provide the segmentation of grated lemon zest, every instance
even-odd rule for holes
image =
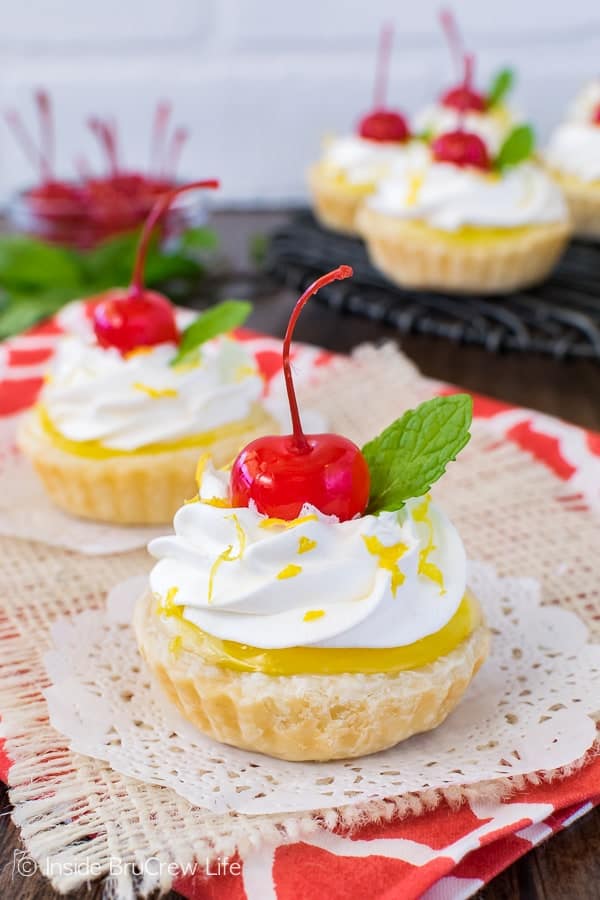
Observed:
[[[256,370],[250,365],[240,365],[235,369],[234,376],[234,380],[238,383],[249,377],[253,377],[257,374]]]
[[[174,617],[181,619],[183,615],[184,606],[175,603],[175,598],[178,593],[179,589],[177,586],[171,586],[168,590],[163,603],[158,608],[158,612],[163,615]]]
[[[404,583],[405,577],[398,565],[398,561],[408,551],[408,546],[401,542],[388,546],[383,545],[379,539],[374,535],[368,536],[363,535],[363,539],[367,548],[368,552],[377,557],[379,567],[388,571],[391,573],[391,588],[393,596],[396,596],[398,587]]]
[[[325,616],[325,610],[309,610],[304,614],[303,621],[310,622],[321,618]]]
[[[133,385],[133,389],[146,394],[153,399],[171,398],[179,396],[177,390],[170,388],[158,389],[140,382],[135,382]]]
[[[282,580],[292,578],[298,576],[302,571],[302,567],[294,564],[289,564],[276,575],[277,579]]]
[[[309,514],[295,519],[289,520],[269,517],[261,520],[258,527],[264,528],[281,527],[287,529],[292,528],[310,521],[318,521],[316,514]]]
[[[182,637],[179,635],[175,635],[169,642],[168,649],[173,655],[178,656],[181,651],[182,647]]]
[[[443,574],[437,565],[429,560],[430,554],[437,549],[433,542],[434,532],[433,524],[429,515],[429,507],[432,497],[428,495],[411,513],[415,521],[420,522],[426,526],[428,533],[428,541],[426,546],[419,551],[418,574],[428,578],[439,586],[441,595],[446,593]]]
[[[153,352],[155,346],[139,346],[131,350],[124,354],[124,359],[127,360],[134,358],[138,356],[147,355]]]
[[[303,554],[309,552],[317,547],[317,541],[311,539],[305,536],[299,537],[298,554]]]
[[[410,175],[407,194],[405,202],[408,207],[411,207],[416,205],[418,201],[420,192],[424,182],[424,174],[421,172],[416,172]]]
[[[229,545],[216,559],[212,565],[209,576],[208,595],[208,603],[211,603],[214,590],[214,580],[218,570],[222,563],[236,561],[242,558],[246,545],[246,535],[236,515],[232,514],[226,518],[233,520],[235,526],[237,539],[239,544],[237,553],[233,554],[233,545]]]

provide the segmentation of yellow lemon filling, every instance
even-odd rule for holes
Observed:
[[[330,675],[348,673],[372,674],[377,673],[393,674],[422,667],[451,652],[471,634],[481,621],[479,605],[473,596],[466,592],[453,617],[438,631],[406,646],[389,648],[339,648],[296,647],[281,649],[262,649],[231,641],[219,639],[205,632],[183,618],[184,607],[174,602],[177,590],[173,587],[155,609],[159,615],[176,618],[180,641],[174,638],[170,645],[170,652],[178,653],[183,650],[201,655],[205,664],[246,672],[258,672],[274,676],[305,674]],[[322,610],[312,610],[304,616],[305,621],[316,620],[326,613]]]
[[[442,240],[447,243],[453,245],[493,244],[503,240],[511,240],[522,236],[530,232],[535,226],[495,227],[462,226],[455,231],[446,231],[435,228],[422,221],[402,221],[401,230],[405,233],[409,232],[420,237],[433,237],[437,240]]]
[[[329,182],[331,186],[346,193],[361,197],[366,196],[374,192],[376,188],[376,180],[364,182],[351,182],[344,171],[328,164],[322,164],[320,174]]]
[[[123,450],[107,447],[100,440],[80,441],[75,441],[68,438],[60,432],[53,423],[43,405],[38,405],[37,410],[38,421],[45,435],[58,450],[81,457],[100,460],[115,457],[162,453],[210,445],[221,439],[245,433],[252,423],[250,418],[227,424],[215,429],[187,436],[174,441],[149,444],[130,450]]]
[[[571,188],[575,190],[587,189],[595,193],[600,191],[600,179],[588,181],[582,179],[575,175],[553,168],[549,168],[550,174],[561,186],[567,190]]]
[[[496,104],[488,111],[488,115],[498,123],[498,125],[508,131],[512,125],[514,121],[513,115],[507,106],[503,104]]]

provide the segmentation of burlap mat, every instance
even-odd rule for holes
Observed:
[[[120,896],[130,896],[134,890],[132,868],[155,856],[165,863],[152,875],[147,871],[134,887],[140,892],[169,887],[173,876],[166,864],[189,865],[193,859],[246,853],[269,838],[295,840],[315,828],[357,824],[430,809],[443,799],[455,804],[466,798],[497,797],[524,784],[524,779],[510,779],[464,788],[399,797],[385,801],[309,815],[273,816],[215,816],[192,806],[168,789],[147,785],[113,772],[106,763],[71,753],[48,723],[42,690],[46,683],[42,657],[49,646],[48,626],[56,617],[102,606],[108,588],[126,578],[149,570],[152,562],[143,550],[112,557],[91,557],[19,540],[1,539],[0,578],[3,608],[0,614],[0,705],[7,752],[12,760],[10,797],[25,846],[61,892],[85,881],[83,862],[96,874],[112,874],[111,889]],[[434,491],[463,535],[470,557],[493,562],[501,575],[531,575],[542,582],[544,603],[560,604],[580,614],[595,637],[600,633],[598,559],[600,524],[580,502],[570,501],[564,484],[545,467],[508,442],[491,436],[484,423],[475,423],[472,441]],[[434,388],[395,349],[365,347],[356,352],[353,361],[338,361],[322,383],[305,392],[305,401],[329,416],[333,429],[363,443],[408,407],[432,395]],[[529,782],[566,775],[585,761],[581,760],[566,770],[530,774]],[[122,861],[115,873],[114,860]]]

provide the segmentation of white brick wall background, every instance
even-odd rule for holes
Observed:
[[[438,2],[423,0],[189,0],[3,0],[0,39],[0,109],[16,105],[33,126],[32,90],[41,85],[50,91],[56,111],[60,174],[73,173],[73,157],[82,153],[99,164],[99,151],[84,124],[90,113],[117,117],[126,161],[132,165],[147,161],[152,117],[157,100],[173,100],[176,120],[190,128],[193,136],[183,156],[181,173],[195,177],[219,175],[224,183],[219,202],[224,205],[301,201],[305,196],[304,169],[318,154],[322,134],[349,130],[370,105],[378,33],[383,20],[393,21],[396,30],[389,99],[412,114],[455,75],[437,22]],[[478,80],[485,85],[492,71],[508,62],[520,72],[516,103],[529,113],[542,140],[580,84],[598,72],[600,56],[600,4],[591,0],[460,0],[454,4],[467,44],[478,53]],[[0,121],[0,199],[31,179],[31,169]]]

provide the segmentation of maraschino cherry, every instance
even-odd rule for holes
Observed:
[[[484,112],[487,105],[486,98],[474,89],[472,85],[474,62],[474,57],[464,51],[463,44],[456,21],[450,10],[443,10],[440,15],[441,23],[447,38],[450,49],[456,60],[459,67],[463,68],[464,75],[462,83],[444,93],[440,99],[442,106],[453,109],[463,113],[472,112]]]
[[[362,118],[359,123],[358,130],[360,137],[379,142],[404,142],[411,136],[406,120],[403,115],[396,111],[386,108],[385,103],[389,69],[389,60],[393,35],[393,28],[388,24],[382,30],[378,55],[376,73],[373,111]]]
[[[380,142],[404,142],[410,137],[410,133],[406,121],[402,115],[393,111],[382,109],[377,109],[362,119],[359,125],[359,135],[363,138]]]
[[[449,163],[461,167],[472,167],[487,171],[491,168],[491,162],[486,145],[479,135],[465,131],[460,128],[453,131],[444,133],[436,138],[431,145],[431,151],[434,159],[438,162]]]
[[[122,289],[115,289],[105,293],[94,309],[93,316],[94,331],[99,344],[104,348],[115,347],[124,355],[139,347],[149,347],[168,342],[177,343],[179,336],[172,305],[166,297],[157,292],[145,290],[136,296]]]
[[[318,279],[305,291],[296,304],[290,318],[283,345],[283,368],[293,427],[293,434],[261,437],[246,445],[233,464],[230,479],[230,499],[233,507],[247,507],[252,501],[260,513],[283,520],[292,520],[298,517],[305,503],[309,503],[326,515],[336,515],[342,522],[364,513],[369,499],[370,478],[367,463],[358,446],[345,437],[334,434],[304,434],[301,423],[290,367],[290,346],[295,324],[305,304],[319,289],[335,280],[349,278],[352,274],[352,268],[342,265]]]
[[[592,116],[592,123],[596,125],[600,125],[600,104],[598,104]]]
[[[177,343],[179,336],[173,307],[168,298],[157,292],[145,289],[143,281],[144,269],[149,243],[155,226],[177,196],[193,189],[218,188],[218,180],[210,179],[187,184],[160,195],[145,223],[139,240],[131,285],[125,289],[117,288],[103,294],[94,307],[92,319],[95,335],[101,347],[116,347],[123,355],[141,347],[147,347],[169,342]]]
[[[441,103],[444,107],[454,109],[461,112],[476,112],[481,113],[485,111],[486,107],[486,101],[484,97],[467,84],[467,75],[465,75],[465,82],[458,86],[449,90],[441,96]],[[472,57],[465,57],[465,70],[472,67]]]
[[[28,229],[47,240],[66,245],[87,249],[112,236],[131,229],[143,222],[159,195],[173,188],[178,160],[187,137],[186,129],[176,127],[170,136],[168,130],[171,107],[166,103],[159,103],[156,111],[151,148],[151,171],[144,175],[141,171],[130,172],[124,169],[118,153],[118,134],[115,122],[93,117],[88,122],[108,164],[108,173],[94,176],[85,158],[77,157],[76,164],[79,174],[79,181],[59,180],[55,173],[55,131],[50,99],[47,91],[39,90],[34,95],[40,135],[37,139],[26,128],[20,112],[14,109],[6,112],[5,117],[25,155],[39,175],[39,183],[22,194],[26,205]]]

